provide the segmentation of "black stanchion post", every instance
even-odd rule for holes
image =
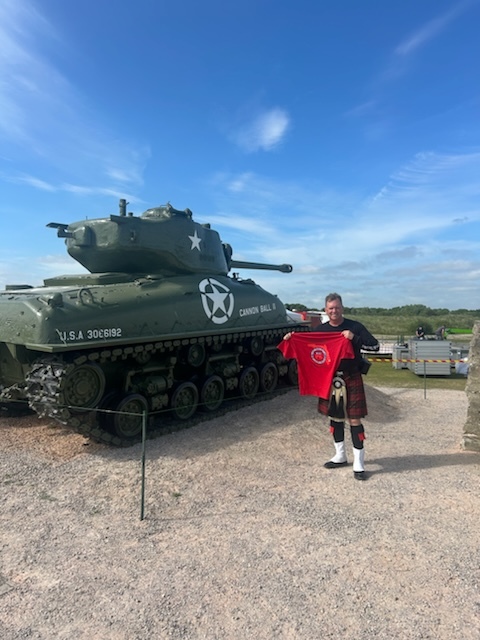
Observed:
[[[426,373],[426,360],[423,361],[424,369],[424,399],[426,399],[427,384]]]
[[[145,462],[146,440],[146,410],[142,414],[142,456],[141,479],[141,503],[140,518],[142,522],[144,518],[144,511],[145,489]]]

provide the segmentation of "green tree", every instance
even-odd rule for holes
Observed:
[[[308,307],[300,303],[286,303],[285,306],[288,310],[293,311],[293,310],[300,311],[307,311]]]

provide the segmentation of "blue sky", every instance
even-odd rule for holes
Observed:
[[[0,0],[0,287],[14,283],[41,284],[45,277],[84,271],[66,253],[64,244],[46,224],[101,217],[118,211],[118,198],[126,197],[134,214],[167,202],[180,209],[190,207],[197,222],[209,222],[233,248],[234,259],[293,264],[293,273],[242,271],[285,301],[321,308],[326,292],[340,291],[347,306],[385,307],[421,303],[434,307],[480,309],[480,77],[479,0],[295,0],[178,0],[174,3],[161,0],[85,0],[81,3],[52,0]]]

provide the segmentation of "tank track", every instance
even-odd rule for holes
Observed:
[[[189,338],[147,343],[140,345],[126,345],[117,348],[92,350],[87,353],[81,351],[64,355],[48,355],[36,361],[26,377],[25,392],[30,407],[41,417],[48,417],[72,429],[93,441],[118,447],[132,446],[142,440],[142,432],[128,437],[122,437],[114,432],[108,424],[109,411],[103,408],[100,402],[89,408],[75,408],[65,402],[69,376],[85,365],[108,367],[117,370],[148,363],[151,356],[160,353],[174,367],[178,354],[192,347],[197,348],[199,344],[216,350],[227,344],[232,354],[250,341],[261,338],[263,345],[262,352],[256,355],[257,361],[284,359],[275,347],[289,330],[309,330],[303,326],[289,326],[271,330],[263,330],[216,335],[203,338]],[[147,438],[152,439],[176,431],[186,429],[246,406],[270,399],[286,392],[296,386],[296,380],[291,379],[287,362],[283,360],[278,381],[274,389],[257,393],[252,397],[245,397],[233,392],[235,376],[226,379],[225,388],[230,391],[218,408],[210,411],[197,411],[188,419],[176,419],[167,405],[165,393],[164,407],[148,412]]]

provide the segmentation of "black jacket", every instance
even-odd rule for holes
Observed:
[[[354,335],[352,341],[352,345],[354,349],[355,357],[353,360],[342,360],[339,366],[339,370],[352,373],[360,370],[362,360],[361,349],[375,352],[379,350],[379,345],[378,341],[366,328],[362,323],[350,319],[344,318],[342,323],[337,326],[332,326],[329,322],[320,324],[315,326],[311,331],[318,332],[341,332],[345,330],[351,331]]]

